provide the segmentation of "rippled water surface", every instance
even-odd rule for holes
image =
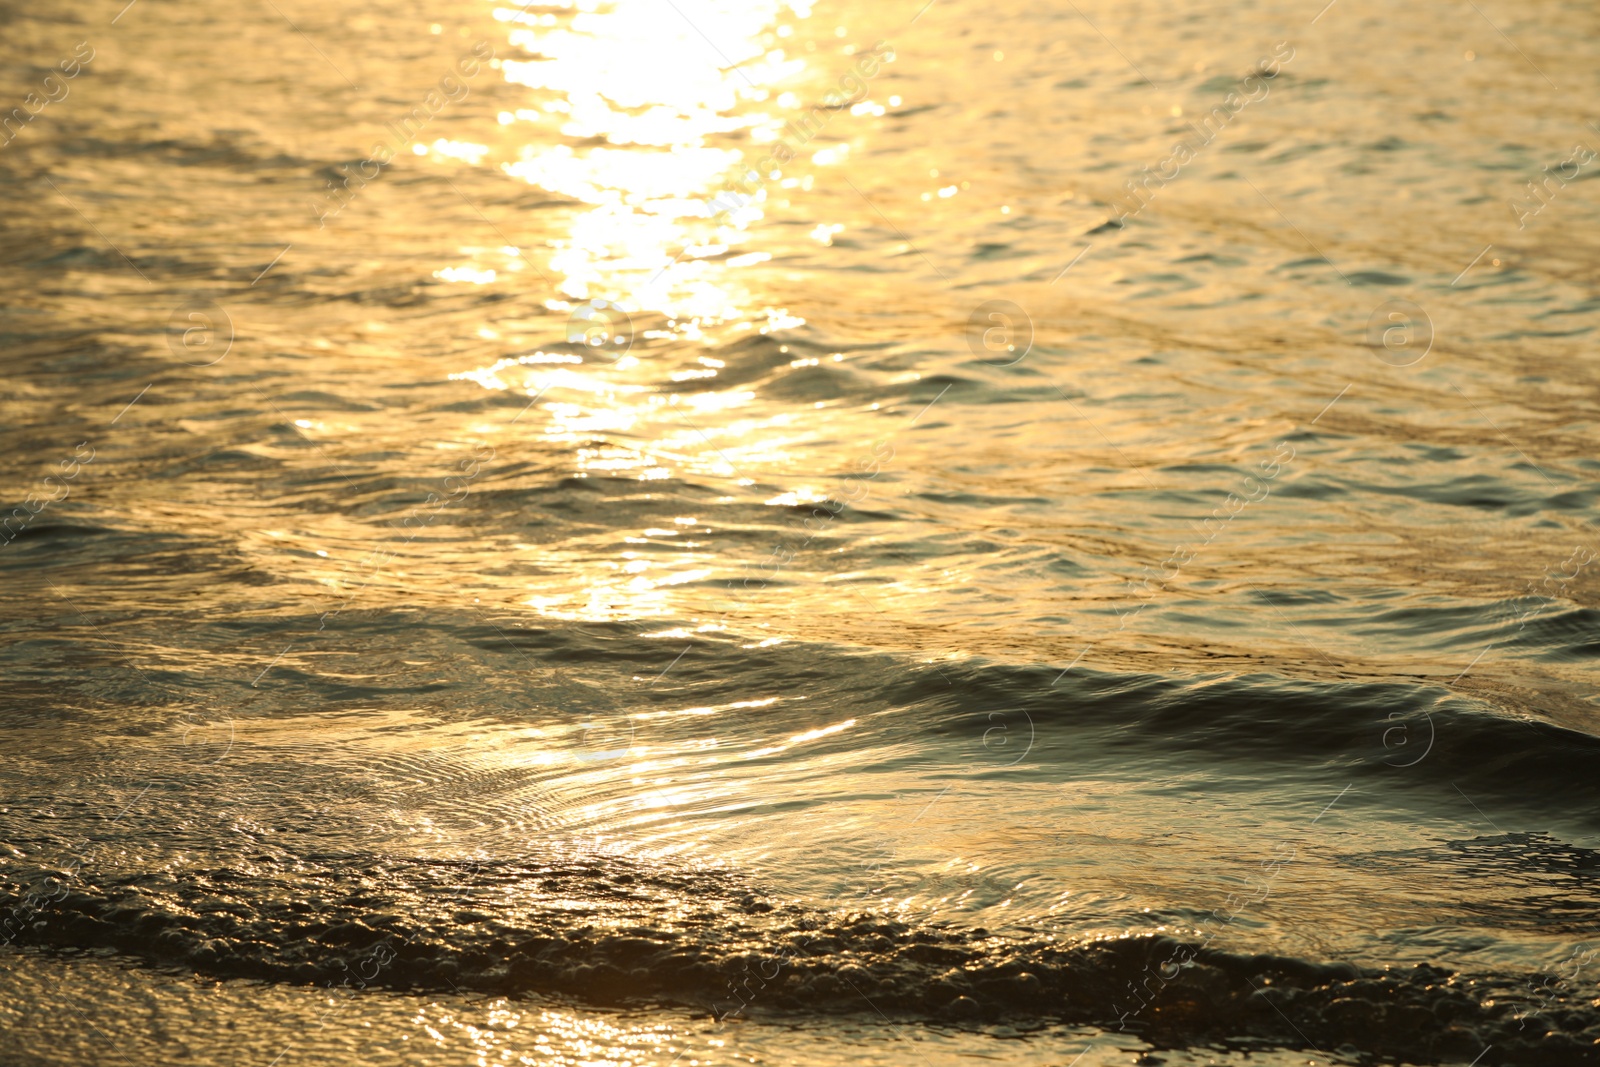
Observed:
[[[1596,512],[1597,13],[1581,3],[1007,4],[782,0],[224,4],[0,4],[3,348],[0,668],[0,1062],[257,1064],[1546,1063],[1600,1063],[1600,706]]]

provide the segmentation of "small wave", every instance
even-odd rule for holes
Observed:
[[[677,1004],[718,1017],[774,1010],[828,1015],[873,1010],[892,1017],[971,1024],[1049,1019],[1130,1031],[1160,1046],[1237,1041],[1292,1048],[1349,1048],[1381,1057],[1436,1063],[1493,1051],[1482,1063],[1600,1064],[1600,1012],[1576,989],[1501,975],[1465,975],[1430,966],[1380,970],[1273,955],[1224,952],[1169,937],[1140,936],[1071,943],[1027,929],[1005,932],[908,923],[874,914],[828,912],[768,897],[724,870],[663,871],[618,857],[524,865],[401,861],[355,868],[333,857],[288,868],[258,856],[246,866],[144,876],[46,892],[51,872],[10,870],[0,892],[9,940],[52,950],[114,950],[158,967],[175,967],[220,977],[350,988],[562,995],[597,1004]]]
[[[1079,759],[1086,750],[1123,751],[1133,747],[1306,768],[1337,760],[1357,776],[1404,771],[1409,784],[1471,781],[1500,796],[1537,796],[1557,787],[1574,802],[1569,810],[1600,810],[1600,782],[1592,772],[1600,756],[1600,736],[1528,718],[1433,687],[1396,683],[1320,683],[1264,674],[1193,676],[1075,671],[1061,678],[1049,670],[969,663],[942,666],[938,673],[899,674],[889,686],[891,699],[944,711],[934,731],[963,738],[980,734],[998,712],[1028,725],[1039,740],[1032,750],[1034,760]]]

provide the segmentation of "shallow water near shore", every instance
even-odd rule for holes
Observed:
[[[796,0],[233,7],[118,2],[47,12],[7,5],[5,98],[25,107],[0,146],[5,193],[0,558],[0,1060],[14,1063],[849,1063],[1600,1063],[1600,684],[1596,684],[1595,365],[1594,12],[1544,1],[1505,10],[1416,5],[873,5]]]

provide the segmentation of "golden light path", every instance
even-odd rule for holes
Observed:
[[[805,324],[785,308],[765,305],[743,274],[772,256],[751,246],[770,189],[807,190],[813,178],[770,172],[747,202],[718,201],[727,180],[779,135],[802,101],[808,65],[779,46],[812,11],[806,0],[755,2],[622,0],[562,5],[572,14],[501,7],[495,11],[519,57],[498,63],[505,81],[527,89],[529,106],[498,114],[510,142],[497,164],[489,146],[438,141],[430,151],[466,165],[497,165],[506,175],[572,203],[540,269],[557,291],[544,305],[566,332],[552,342],[452,377],[536,398],[547,440],[571,456],[573,475],[631,476],[647,482],[687,476],[740,487],[754,484],[748,473],[793,465],[788,449],[801,425],[798,412],[755,408],[750,388],[718,388],[720,346]],[[582,577],[582,593],[567,583],[534,590],[521,602],[545,617],[591,621],[669,616],[672,587],[712,577],[714,561],[696,540],[695,520],[676,516],[627,539],[642,546],[668,536],[687,549],[670,557],[626,548],[606,560],[569,545],[548,547],[551,565]],[[527,250],[493,247],[434,276],[458,284],[490,284],[507,271],[542,289],[528,269]],[[820,500],[826,492],[803,482],[769,497],[772,505]],[[818,147],[812,165],[843,158],[848,146]],[[594,326],[576,334],[567,319],[577,313]],[[701,382],[700,390],[661,388]],[[842,227],[823,227],[823,243]]]
[[[539,434],[571,476],[637,479],[644,493],[672,478],[739,492],[762,481],[747,503],[781,509],[826,498],[827,491],[793,451],[812,406],[773,404],[743,378],[720,386],[741,341],[801,327],[804,321],[765,295],[768,196],[806,195],[817,170],[846,160],[850,145],[819,141],[780,170],[763,174],[748,199],[727,199],[724,186],[764,156],[837,73],[806,61],[811,5],[805,0],[621,0],[494,9],[511,49],[493,65],[524,102],[500,113],[486,144],[439,140],[422,150],[441,166],[492,169],[548,198],[538,208],[550,238],[539,248],[467,247],[433,276],[452,285],[508,288],[541,306],[525,336],[484,328],[479,336],[507,344],[507,355],[451,377],[528,398],[533,407],[516,432]],[[793,756],[798,769],[832,757],[803,753],[857,727],[855,718],[737,740],[718,722],[735,709],[767,709],[781,698],[754,691],[729,705],[666,710],[618,695],[611,713],[535,731],[491,731],[490,750],[468,758],[541,769],[541,809],[574,830],[607,839],[608,847],[668,853],[706,843],[686,813],[735,815],[761,803],[753,791],[774,758]],[[697,633],[724,629],[684,611],[680,588],[714,579],[733,563],[713,550],[705,516],[665,503],[633,532],[609,530],[514,548],[537,555],[542,575],[514,594],[516,607],[548,619],[589,622],[691,619],[684,625],[644,627],[674,653]],[[665,719],[708,716],[704,738],[657,744]],[[805,226],[807,244],[828,245],[844,226],[827,222]],[[870,121],[885,114],[865,90],[851,112]],[[845,358],[795,354],[791,369]],[[593,329],[572,330],[574,315],[592,314]],[[783,639],[756,635],[744,647],[770,647]],[[532,760],[555,740],[563,758]]]

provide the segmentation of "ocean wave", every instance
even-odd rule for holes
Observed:
[[[0,902],[10,941],[51,951],[112,950],[159,968],[178,968],[218,977],[358,989],[560,995],[591,1003],[676,1005],[722,1017],[775,1011],[820,1014],[877,1011],[890,1017],[960,1024],[1056,1020],[1130,1031],[1159,1046],[1214,1042],[1352,1051],[1414,1062],[1445,1062],[1482,1055],[1481,1063],[1600,1064],[1600,1013],[1585,992],[1552,975],[1463,974],[1436,967],[1374,969],[1274,954],[1241,954],[1167,936],[1135,936],[1074,942],[1027,929],[1006,931],[911,923],[873,913],[825,910],[771,897],[726,869],[643,866],[619,856],[541,863],[370,861],[331,856],[283,865],[263,855],[238,866],[141,875],[87,885],[8,862]]]

